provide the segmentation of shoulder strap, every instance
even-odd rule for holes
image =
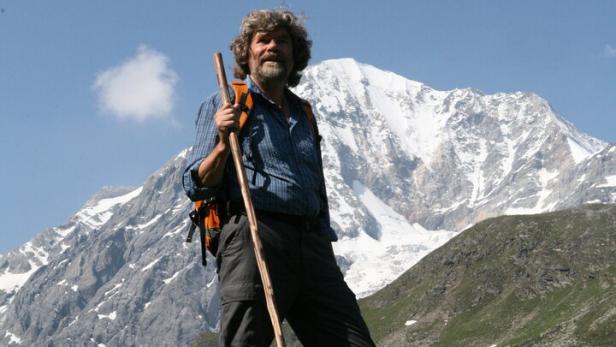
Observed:
[[[242,129],[246,122],[248,118],[249,114],[253,107],[253,102],[251,94],[249,91],[247,84],[242,81],[237,80],[232,82],[232,87],[234,91],[235,95],[235,100],[240,106],[241,111],[239,121],[240,125],[240,129]]]
[[[240,125],[240,129],[242,129],[248,120],[249,115],[253,108],[253,100],[247,84],[245,82],[238,80],[232,81],[232,87],[234,91],[236,100],[240,100],[237,102],[240,106],[241,112],[239,121]],[[315,133],[317,139],[320,140],[320,137],[316,120],[310,103],[306,100],[299,98],[302,108],[306,115]]]

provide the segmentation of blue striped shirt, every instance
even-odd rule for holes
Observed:
[[[290,104],[290,116],[287,122],[284,115],[275,104],[266,98],[258,87],[248,78],[248,85],[252,95],[254,106],[246,124],[240,131],[239,140],[248,183],[255,209],[307,217],[318,217],[321,232],[333,241],[337,239],[335,232],[331,228],[320,152],[314,130],[301,106],[300,99],[290,91],[286,90],[286,99]],[[223,182],[217,187],[201,187],[195,181],[199,165],[213,149],[218,141],[218,133],[213,116],[223,103],[217,93],[207,98],[201,105],[196,122],[196,140],[189,156],[183,178],[183,186],[188,196],[193,200],[208,199],[218,194],[220,189],[227,200],[238,202],[243,200],[231,156],[226,164]]]

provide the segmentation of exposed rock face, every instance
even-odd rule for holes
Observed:
[[[466,226],[490,216],[552,210],[589,202],[616,202],[616,148],[581,133],[555,113],[546,101],[531,93],[484,95],[473,89],[437,91],[422,84],[348,59],[329,61],[307,68],[303,82],[295,91],[313,102],[323,140],[322,146],[332,221],[341,239],[334,247],[350,287],[361,297],[380,289]],[[65,225],[45,230],[28,243],[0,257],[0,345],[81,345],[92,342],[113,346],[134,345],[183,345],[205,329],[214,329],[218,321],[217,281],[212,258],[206,270],[200,266],[198,245],[183,243],[188,226],[187,212],[191,207],[179,184],[186,157],[185,150],[158,170],[139,188],[106,188],[90,200]]]
[[[183,242],[188,221],[186,215],[190,205],[178,184],[184,165],[186,150],[147,180],[143,187],[98,195],[87,203],[66,225],[43,232],[38,238],[45,237],[49,244],[47,260],[9,300],[2,313],[3,345],[18,341],[25,345],[81,346],[90,343],[102,343],[109,346],[144,345],[171,346],[181,344],[206,327],[208,323],[215,325],[218,319],[218,306],[214,272],[212,268],[204,270],[197,258],[198,248]],[[10,253],[5,261],[13,266]],[[22,248],[13,252],[20,253]]]

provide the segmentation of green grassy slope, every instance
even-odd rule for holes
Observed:
[[[534,216],[506,216],[487,220],[465,231],[425,258],[395,281],[377,293],[361,301],[362,310],[378,346],[616,346],[616,206],[604,205],[590,205],[581,208]]]

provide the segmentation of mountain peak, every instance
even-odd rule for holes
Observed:
[[[329,59],[307,68],[307,73],[315,73],[319,75],[327,75],[331,78],[335,78],[340,81],[345,81],[349,84],[372,85],[381,88],[391,90],[421,89],[423,84],[409,79],[390,71],[380,69],[372,65],[361,63],[352,58],[341,58],[339,59]]]
[[[461,137],[459,126],[467,127],[465,131],[477,134],[476,141],[481,141],[482,128],[498,126],[501,140],[493,136],[494,144],[515,133],[523,137],[533,133],[533,138],[547,137],[547,132],[561,132],[568,140],[571,156],[577,164],[603,148],[605,143],[582,133],[553,110],[548,101],[535,93],[527,92],[485,94],[477,88],[468,88],[440,91],[392,72],[379,69],[373,66],[361,63],[351,58],[342,58],[323,61],[306,69],[303,81],[297,88],[297,92],[306,98],[317,100],[316,108],[324,113],[344,114],[344,122],[372,122],[376,126],[387,125],[410,157],[420,158],[429,169],[435,160],[450,141]],[[376,123],[371,119],[380,119]]]

